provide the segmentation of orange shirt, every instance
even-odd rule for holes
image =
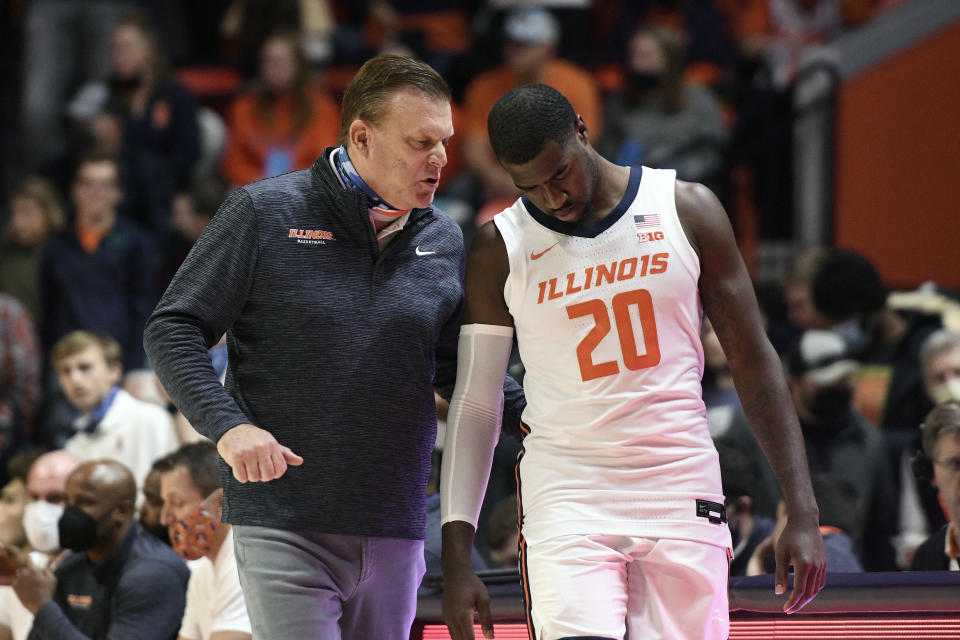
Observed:
[[[310,167],[326,146],[336,144],[340,123],[340,111],[338,103],[325,92],[318,90],[313,95],[313,114],[305,128],[298,132],[294,131],[293,120],[294,107],[292,99],[287,96],[280,97],[275,107],[273,122],[269,124],[260,119],[255,94],[247,93],[237,98],[231,105],[228,120],[228,144],[223,160],[223,172],[232,185],[242,185],[266,177],[266,168],[272,152],[282,154],[286,171]]]
[[[540,81],[557,89],[570,101],[575,111],[583,117],[592,139],[597,140],[602,132],[602,107],[598,87],[588,72],[573,63],[563,60],[555,59],[549,63]],[[463,100],[463,111],[462,132],[465,138],[478,138],[487,139],[487,116],[494,105],[505,93],[521,84],[508,68],[501,66],[484,72],[475,77],[467,87]]]

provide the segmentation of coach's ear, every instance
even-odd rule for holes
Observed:
[[[368,153],[368,148],[369,138],[373,130],[368,123],[361,119],[355,119],[351,124],[348,131],[348,153],[353,154],[356,152],[366,157]]]

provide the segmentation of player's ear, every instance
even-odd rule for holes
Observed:
[[[589,140],[589,134],[588,129],[585,122],[580,114],[577,114],[575,124],[576,130],[579,139],[584,142]]]

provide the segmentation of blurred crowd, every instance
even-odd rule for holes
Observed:
[[[805,51],[862,25],[904,0],[734,0],[430,1],[246,0],[27,0],[5,4],[7,30],[20,43],[18,84],[9,93],[19,97],[17,124],[6,132],[19,138],[17,164],[5,177],[0,263],[0,543],[25,555],[35,551],[43,568],[62,560],[61,543],[42,542],[41,502],[59,516],[86,487],[116,498],[112,547],[132,556],[160,552],[138,536],[168,539],[176,518],[158,478],[185,467],[189,517],[217,512],[207,501],[219,484],[204,476],[202,439],[173,407],[150,370],[141,345],[146,317],[229,190],[257,179],[311,166],[325,147],[339,143],[339,93],[363,60],[387,50],[421,58],[438,70],[453,88],[455,130],[436,203],[461,225],[466,238],[517,196],[517,189],[495,160],[486,135],[486,113],[503,92],[530,81],[551,84],[568,96],[602,154],[620,164],[673,168],[681,179],[706,183],[729,205],[733,170],[749,170],[762,233],[776,238],[790,231],[791,88]],[[956,533],[947,523],[960,517],[960,322],[954,296],[929,283],[911,292],[890,292],[868,259],[851,251],[815,247],[799,256],[777,281],[756,284],[772,341],[781,354],[804,433],[832,569],[846,571],[957,567]],[[750,435],[720,346],[708,325],[704,326],[704,401],[723,467],[728,516],[736,545],[733,573],[768,572],[782,510],[774,476]],[[499,446],[478,537],[477,568],[515,565],[516,504],[512,465],[519,444],[506,440]],[[227,366],[223,342],[211,351],[211,364],[222,376]],[[175,555],[164,578],[186,589]],[[209,555],[211,573],[222,569],[219,543]],[[24,629],[22,621],[0,619],[0,639],[7,629]],[[427,535],[428,566],[440,537]],[[53,488],[39,489],[37,477],[50,475]]]

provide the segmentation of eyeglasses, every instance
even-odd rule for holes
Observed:
[[[116,189],[118,186],[118,182],[113,180],[104,181],[84,179],[78,181],[78,185],[83,188],[91,190],[96,189],[104,191]]]
[[[952,458],[948,458],[941,460],[935,460],[934,463],[942,466],[946,468],[950,473],[955,475],[960,473],[960,457],[954,457]]]

